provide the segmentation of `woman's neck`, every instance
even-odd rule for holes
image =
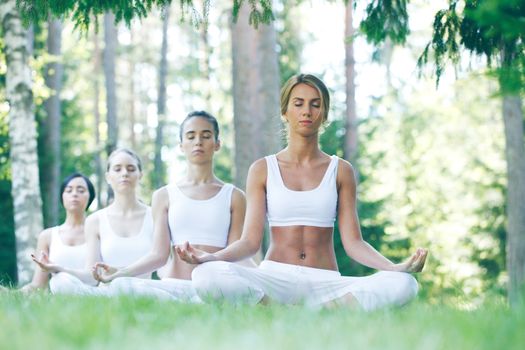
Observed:
[[[127,212],[132,211],[141,206],[136,196],[135,191],[130,193],[115,193],[114,201],[111,205],[112,210],[122,213],[126,213]]]
[[[198,164],[194,164],[188,163],[188,168],[187,173],[185,179],[186,182],[194,184],[203,184],[210,183],[218,181],[213,172],[213,163]]]
[[[290,161],[299,162],[299,163],[310,160],[317,157],[322,154],[322,152],[319,147],[317,134],[310,137],[296,136],[291,135],[289,139],[288,146],[284,149]]]
[[[85,216],[84,212],[66,212],[66,218],[64,222],[64,226],[71,228],[83,227],[84,223]]]

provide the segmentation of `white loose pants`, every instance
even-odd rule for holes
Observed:
[[[65,272],[61,272],[53,275],[49,282],[49,286],[51,294],[67,294],[74,295],[97,296],[110,296],[111,292],[110,288],[106,285],[94,286],[86,284],[81,280],[75,276]]]
[[[166,300],[170,300],[195,303],[203,303],[197,295],[192,285],[192,281],[188,280],[171,278],[164,278],[160,280],[143,279],[132,277],[123,277],[113,280],[110,285],[110,289],[117,295],[122,294],[137,296],[146,296]]]
[[[273,301],[285,304],[303,304],[311,306],[319,306],[349,294],[353,296],[364,310],[369,311],[388,306],[403,305],[415,297],[418,289],[417,282],[413,276],[407,273],[386,271],[382,271],[366,277],[345,277],[336,271],[320,269],[265,260],[256,268],[248,268],[235,264],[221,261],[205,263],[196,267],[192,274],[193,285],[199,297],[204,300],[215,299],[222,299],[234,303],[257,304],[265,295]]]

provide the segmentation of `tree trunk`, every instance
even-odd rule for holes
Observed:
[[[505,131],[505,144],[507,167],[507,179],[508,183],[507,192],[507,230],[508,234],[507,243],[507,265],[509,276],[509,300],[512,306],[523,301],[525,282],[525,158],[524,131],[522,107],[522,103],[519,96],[503,96],[503,115]]]
[[[201,71],[203,72],[202,74],[205,83],[203,87],[205,89],[203,92],[203,96],[205,100],[206,110],[209,112],[213,113],[211,110],[211,72],[210,61],[212,50],[209,43],[208,30],[208,23],[204,22],[200,31],[201,42],[203,47],[203,55],[201,64],[202,66]],[[206,6],[203,1],[203,15],[206,11]]]
[[[93,109],[94,116],[95,148],[94,157],[96,178],[97,208],[101,209],[103,205],[102,196],[102,190],[104,182],[104,172],[102,166],[101,152],[102,154],[100,135],[100,76],[101,68],[99,38],[98,33],[95,29],[93,36],[94,47],[93,54],[93,88],[94,92]]]
[[[115,15],[109,12],[104,15],[104,36],[105,46],[103,52],[103,66],[105,78],[106,96],[106,111],[107,131],[106,152],[108,156],[116,149],[118,138],[117,109],[116,78],[115,75],[116,48],[117,44],[117,31],[115,23]],[[113,194],[110,187],[108,185],[107,204],[111,201]]]
[[[128,91],[129,116],[128,114],[129,123],[130,143],[133,150],[137,149],[137,143],[136,136],[134,131],[136,122],[135,99],[135,82],[134,78],[135,68],[135,57],[134,50],[130,50],[128,65],[129,93]],[[130,26],[129,30],[130,32],[130,39],[131,47],[133,46],[134,38],[134,32],[132,27]]]
[[[507,267],[509,278],[508,294],[511,307],[525,302],[525,183],[525,156],[524,127],[522,105],[519,93],[508,88],[506,80],[506,73],[500,75],[500,87],[503,97],[503,116],[505,135],[505,149],[507,169]],[[501,57],[503,72],[507,72],[517,58],[515,54],[503,47]]]
[[[358,145],[358,135],[357,131],[358,123],[356,110],[355,89],[355,61],[353,45],[354,36],[353,17],[353,1],[347,1],[345,12],[345,64],[346,86],[346,119],[345,123],[346,131],[345,137],[344,156],[345,159],[353,163],[354,167],[356,166],[357,151]]]
[[[36,237],[43,227],[42,206],[40,195],[37,148],[37,139],[32,88],[31,71],[28,62],[27,32],[24,28],[17,10],[15,0],[3,1],[0,7],[0,18],[4,35],[4,42],[7,68],[6,75],[6,96],[10,106],[9,115],[9,129],[12,182],[12,193],[14,208],[14,217],[17,246],[18,281],[23,284],[29,281],[33,270],[33,264],[30,258],[30,254],[36,245]]]
[[[162,42],[159,69],[159,85],[157,106],[158,122],[156,131],[154,164],[153,183],[154,188],[158,188],[165,184],[165,168],[162,159],[163,134],[166,117],[166,96],[167,94],[166,79],[168,72],[167,54],[168,44],[169,6],[166,6],[163,11]]]
[[[279,131],[280,127],[279,88],[279,72],[276,48],[276,37],[273,24],[266,25],[260,24],[257,30],[248,24],[249,9],[246,4],[240,10],[238,21],[232,26],[232,59],[235,139],[235,184],[240,188],[245,189],[247,171],[253,161],[268,154],[276,152],[280,145]]]
[[[47,66],[45,72],[45,80],[46,84],[51,91],[51,95],[45,102],[45,107],[47,114],[47,118],[44,123],[44,144],[46,156],[44,160],[44,168],[42,172],[43,182],[43,194],[45,214],[44,217],[46,227],[58,225],[59,216],[59,206],[61,170],[61,107],[60,94],[62,85],[63,71],[63,66],[60,61],[62,24],[59,20],[50,18],[48,22],[48,36],[47,40],[48,52],[52,60]]]

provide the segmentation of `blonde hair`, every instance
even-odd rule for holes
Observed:
[[[107,167],[106,171],[109,171],[111,164],[112,159],[119,153],[125,153],[129,155],[136,160],[138,169],[142,172],[142,163],[140,158],[135,152],[130,149],[126,148],[120,148],[116,149],[109,155],[107,163]]]
[[[327,121],[330,104],[330,97],[329,92],[325,84],[320,79],[313,75],[309,74],[297,74],[288,79],[288,80],[283,86],[281,90],[280,98],[281,108],[281,113],[282,117],[286,113],[291,94],[293,88],[299,84],[305,84],[317,90],[319,93],[321,100],[321,111],[323,119],[323,123]]]

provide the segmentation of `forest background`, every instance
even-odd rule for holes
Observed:
[[[20,28],[30,68],[33,119],[14,127],[13,110],[8,102],[9,34],[7,0],[3,5],[0,45],[0,282],[6,286],[27,282],[32,268],[28,258],[41,228],[59,224],[65,215],[59,205],[58,187],[62,178],[73,171],[82,171],[96,183],[97,199],[90,211],[107,205],[111,195],[103,179],[107,154],[117,146],[134,148],[144,160],[145,172],[140,197],[149,205],[153,190],[182,176],[184,163],[178,149],[178,125],[189,111],[206,109],[219,118],[221,127],[222,148],[214,164],[219,177],[244,189],[247,167],[255,160],[287,144],[279,114],[279,85],[298,71],[319,75],[329,86],[333,100],[328,124],[320,138],[323,151],[350,160],[358,171],[359,212],[364,239],[396,262],[420,245],[431,250],[425,271],[418,275],[422,297],[432,303],[442,302],[463,308],[475,307],[490,297],[506,298],[509,285],[509,271],[524,271],[523,260],[509,270],[509,251],[519,244],[509,239],[509,197],[525,198],[525,192],[509,191],[509,137],[503,122],[508,94],[518,100],[522,150],[524,142],[522,104],[523,85],[521,65],[502,73],[505,59],[494,59],[493,52],[469,48],[459,27],[472,1],[334,1],[273,1],[274,21],[262,23],[268,14],[261,10],[258,18],[247,4],[240,8],[236,24],[232,24],[232,2],[193,2],[194,9],[174,4],[152,8],[148,16],[141,19],[124,14],[119,22],[111,12],[95,17],[50,16]],[[30,136],[33,127],[37,138],[34,162],[37,172],[14,171],[13,128]],[[336,228],[336,253],[342,274],[363,275],[373,272],[345,256]],[[401,21],[409,13],[407,21],[391,29],[384,18],[374,18],[374,5],[393,3],[386,11]],[[441,46],[435,42],[440,23],[454,27],[454,14],[458,33],[447,32]],[[16,191],[15,179],[30,176],[19,185],[34,183],[32,197]],[[518,29],[518,58],[523,66],[523,29]],[[519,165],[518,182],[525,183],[525,168],[512,160],[511,165]],[[518,8],[517,18],[525,18],[523,5],[509,1]],[[452,52],[450,66],[438,53]],[[456,35],[459,43],[455,49],[447,40]],[[517,221],[523,222],[524,212],[518,204]],[[515,236],[524,238],[525,231],[518,226]],[[25,19],[36,16],[27,5]],[[486,1],[486,5],[501,6],[502,1]],[[16,212],[26,212],[16,226]],[[506,22],[504,10],[496,20]],[[433,20],[443,10],[441,21]]]

